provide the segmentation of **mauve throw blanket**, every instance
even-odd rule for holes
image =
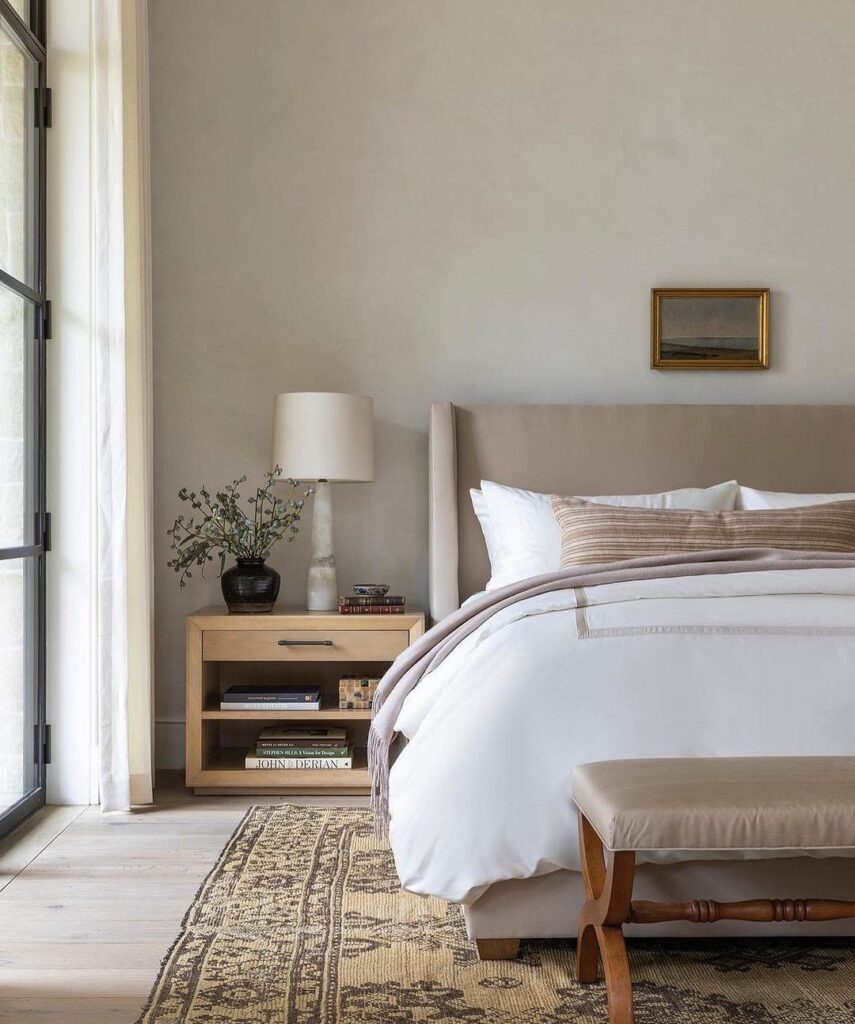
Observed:
[[[802,552],[778,549],[729,549],[668,556],[653,556],[606,564],[577,566],[529,578],[481,595],[438,623],[397,658],[379,684],[373,703],[372,723],[369,735],[368,760],[372,783],[371,804],[378,833],[385,834],[388,824],[388,787],[390,767],[404,739],[394,730],[404,700],[422,678],[442,663],[460,642],[492,616],[511,605],[545,593],[582,587],[589,588],[613,583],[716,574],[741,573],[786,569],[855,568],[855,553]]]

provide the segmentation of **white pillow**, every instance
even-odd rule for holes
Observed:
[[[748,487],[740,486],[737,507],[742,510],[763,510],[813,506],[838,501],[850,501],[855,500],[855,494],[850,493],[826,494],[804,494],[756,490]]]
[[[489,481],[481,481],[483,508],[479,511],[478,491],[471,491],[473,503],[484,533],[491,565],[491,578],[485,589],[492,590],[521,579],[556,570],[560,567],[561,533],[551,508],[550,495],[515,488]],[[705,511],[733,511],[739,486],[735,480],[706,488],[689,488],[648,495],[580,496],[591,502],[627,507],[683,509]]]
[[[483,493],[480,489],[470,488],[470,495],[474,511],[482,530],[491,567],[498,558],[498,550],[488,506]]]

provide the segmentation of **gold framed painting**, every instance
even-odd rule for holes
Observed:
[[[767,369],[769,365],[769,316],[770,292],[768,288],[653,288],[651,292],[651,368],[662,370],[750,370]]]

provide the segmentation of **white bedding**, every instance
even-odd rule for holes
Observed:
[[[613,584],[584,591],[563,591],[518,603],[493,616],[417,686],[404,703],[396,726],[410,741],[390,771],[390,838],[401,883],[412,891],[470,904],[493,882],[579,867],[576,824],[568,788],[575,764],[618,757],[855,754],[855,569],[774,571]]]

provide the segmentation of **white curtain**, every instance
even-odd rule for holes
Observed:
[[[97,592],[97,680],[100,800],[104,811],[128,809],[132,804],[152,802],[152,650],[151,344],[149,218],[147,35],[145,0],[91,0],[92,50],[92,182],[93,246],[92,257],[96,449],[95,453]]]

